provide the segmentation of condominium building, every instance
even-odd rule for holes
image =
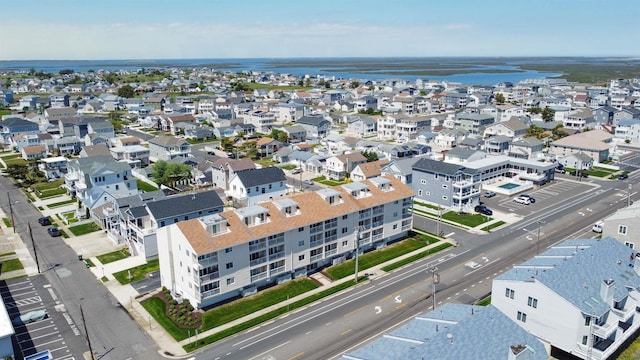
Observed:
[[[413,190],[391,176],[375,178],[277,199],[268,202],[180,222],[158,229],[158,251],[162,285],[170,289],[177,296],[189,300],[194,306],[202,308],[231,298],[253,294],[260,288],[310,274],[328,265],[337,264],[354,256],[357,250],[362,252],[405,237],[412,226],[411,210]]]

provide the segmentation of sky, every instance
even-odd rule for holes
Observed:
[[[3,1],[0,19],[0,60],[72,60],[217,58],[354,57],[518,56],[613,56],[634,57],[639,55],[633,40],[640,31],[637,15],[640,11],[640,0],[538,0],[534,1],[514,0],[481,1],[477,0],[440,1],[424,0],[324,0],[320,1],[298,0],[37,0],[28,1]]]

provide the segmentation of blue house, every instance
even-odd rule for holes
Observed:
[[[38,124],[24,119],[12,117],[13,118],[8,118],[0,122],[0,136],[2,136],[2,143],[7,145],[10,144],[11,138],[16,135],[22,133],[29,135],[32,134],[39,134],[39,126]]]

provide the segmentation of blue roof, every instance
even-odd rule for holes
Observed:
[[[536,280],[578,308],[584,313],[599,316],[611,308],[611,304],[606,304],[600,295],[601,283],[606,280],[614,280],[614,291],[613,298],[618,301],[628,295],[628,288],[640,289],[640,258],[635,258],[636,252],[610,236],[602,239],[578,239],[568,240],[557,245],[530,260],[515,266],[510,270],[496,277],[494,281],[506,280],[527,281]],[[634,267],[638,269],[638,273],[634,272]]]
[[[531,360],[548,359],[548,355],[542,343],[494,307],[490,306],[485,307],[451,303],[417,317],[391,333],[350,353],[343,355],[343,359],[381,360],[394,359],[427,359],[431,360],[460,359],[507,359],[512,347],[519,347],[520,350],[529,352],[525,358]]]

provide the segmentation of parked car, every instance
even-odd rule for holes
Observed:
[[[530,202],[530,203],[534,203],[536,202],[535,198],[534,198],[531,196],[527,194],[523,194],[519,195],[519,197],[528,198]]]
[[[529,205],[531,203],[529,199],[524,197],[519,196],[513,199],[514,202],[525,205]]]
[[[13,325],[27,324],[45,319],[47,316],[47,311],[45,310],[35,310],[27,313],[14,318],[12,321]]]
[[[565,174],[566,172],[567,171],[563,168],[556,168],[555,171],[556,173]]]
[[[49,217],[42,217],[38,219],[39,224],[42,226],[46,226],[51,225],[51,221],[50,221]]]
[[[47,229],[48,234],[53,237],[61,236],[61,232],[60,231],[57,227],[53,226]]]
[[[602,221],[597,221],[592,227],[592,231],[598,233],[602,233],[603,231],[603,226],[604,222]]]
[[[623,173],[619,175],[618,178],[620,180],[624,180],[628,178],[628,174],[627,173]]]
[[[312,185],[315,183],[311,180],[303,180],[303,183],[307,185]]]
[[[491,215],[493,214],[492,210],[488,208],[484,205],[479,205],[475,207],[475,211],[479,213],[481,213],[485,215]]]
[[[490,198],[496,196],[496,193],[493,191],[485,191],[484,195],[486,198]]]
[[[584,173],[585,172],[580,172],[580,176],[584,178],[588,178],[588,174]],[[574,171],[576,170],[570,172],[570,175],[574,176],[578,176],[578,171]]]

